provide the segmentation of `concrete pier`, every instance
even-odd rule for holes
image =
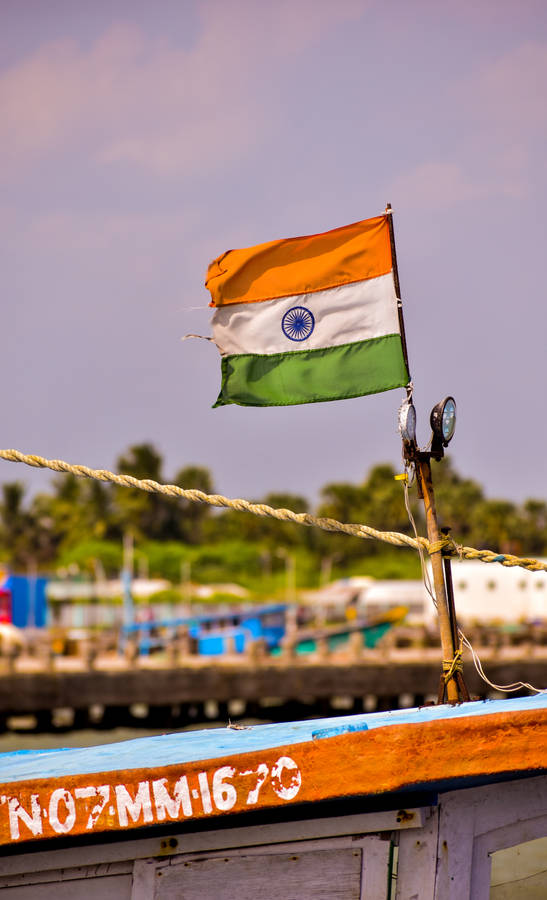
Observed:
[[[96,717],[98,727],[107,727],[108,722],[135,721],[133,708],[144,708],[143,718],[166,724],[192,719],[229,717],[233,720],[246,715],[267,719],[302,714],[309,708],[310,714],[416,705],[436,695],[439,687],[440,659],[438,648],[393,648],[343,656],[338,654],[326,660],[310,657],[255,658],[251,655],[220,658],[189,657],[174,664],[170,656],[128,658],[117,656],[59,658],[52,660],[22,658],[2,664],[0,671],[0,721],[5,722],[11,717],[34,715],[38,726],[46,728],[58,710],[73,710],[75,722],[93,722],[93,710],[99,707],[104,712]],[[541,688],[547,686],[547,647],[539,646],[528,656],[519,648],[481,648],[481,659],[489,679],[495,683],[529,682]],[[471,695],[477,697],[491,696],[491,690],[479,677],[470,660],[466,660],[465,677]]]

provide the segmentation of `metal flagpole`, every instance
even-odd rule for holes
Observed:
[[[407,395],[410,396],[412,392],[410,386],[411,382],[405,329],[400,288],[397,258],[394,231],[392,205],[387,202],[385,211],[388,219],[393,274],[395,291],[397,302],[398,317],[401,339],[403,355],[409,378],[409,382],[406,387]]]

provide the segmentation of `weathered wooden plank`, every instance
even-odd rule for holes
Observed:
[[[131,900],[131,874],[100,877],[86,877],[68,881],[40,883],[3,888],[2,894],[3,900]]]
[[[532,841],[547,836],[547,780],[543,778],[533,778],[517,784],[508,782],[499,788],[488,786],[476,789],[475,836],[473,851],[472,880],[473,896],[478,898],[488,898],[490,893],[491,855],[499,850],[524,842]]]
[[[158,867],[156,859],[137,859],[134,864],[133,871],[133,879],[131,896],[131,900],[152,900],[154,893]]]
[[[51,882],[55,883],[90,878],[101,878],[131,874],[133,865],[128,861],[118,861],[116,862],[104,862],[90,866],[74,866],[42,870],[38,868],[34,871],[27,871],[9,876],[0,875],[0,890],[3,891],[10,887],[47,883]],[[62,852],[58,857],[58,862],[61,862]],[[0,866],[0,872],[4,869],[3,862]]]
[[[313,852],[300,852],[296,850],[292,853],[242,856],[228,855],[222,858],[182,861],[171,866],[158,868],[157,872],[154,898],[158,900],[201,900],[205,897],[213,897],[217,900],[257,900],[260,896],[275,900],[360,900],[361,864],[361,848],[355,849],[320,850]]]
[[[384,836],[376,835],[366,838],[363,846],[361,896],[362,900],[384,900],[388,895],[388,882],[389,860],[391,841]]]
[[[522,816],[522,811],[526,809],[526,818],[532,819],[545,816],[547,812],[547,782],[545,778],[540,777],[521,782],[504,785],[503,792],[503,803],[499,802],[499,790],[496,786],[486,785],[478,789],[476,816],[476,834],[480,835],[503,827],[519,820]]]
[[[396,900],[435,900],[435,884],[438,830],[439,822],[438,809],[433,809],[432,814],[419,834],[409,832],[401,834],[398,855]]]
[[[474,836],[475,830],[475,816],[478,803],[475,798],[476,790],[454,792],[442,801],[440,811],[439,833],[437,851],[436,895],[444,900],[465,900],[470,897],[479,898],[471,891],[471,882]],[[497,790],[505,790],[503,786]]]
[[[35,846],[31,854],[19,853],[1,858],[1,870],[6,878],[29,872],[47,872],[63,866],[69,871],[81,865],[95,865],[137,859],[134,877],[147,883],[150,858],[175,856],[183,847],[185,853],[218,853],[232,847],[245,848],[267,846],[272,853],[276,845],[299,841],[314,841],[349,835],[396,831],[409,828],[420,829],[424,821],[425,809],[406,810],[413,818],[402,821],[396,810],[326,818],[315,818],[277,823],[264,823],[259,826],[233,827],[193,832],[186,830],[180,834],[175,825],[169,838],[133,836],[131,840],[120,840],[103,844],[92,844],[62,850],[50,848],[40,851]]]

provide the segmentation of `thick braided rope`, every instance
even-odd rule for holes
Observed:
[[[427,550],[428,542],[422,538],[416,539],[398,532],[382,532],[365,525],[341,523],[332,518],[318,517],[305,513],[296,513],[287,509],[275,509],[265,504],[251,503],[243,499],[232,499],[216,494],[209,494],[193,489],[184,489],[174,484],[162,484],[150,479],[141,480],[129,475],[115,474],[107,470],[97,470],[81,465],[73,465],[61,460],[49,460],[36,455],[28,455],[13,449],[0,451],[0,458],[10,461],[23,463],[32,467],[47,468],[57,472],[69,473],[74,475],[116,484],[125,487],[132,487],[149,492],[207,504],[212,506],[249,512],[262,517],[270,517],[283,521],[288,521],[307,526],[316,526],[326,531],[343,533],[360,538],[381,540],[397,546],[408,546],[416,549],[420,542]]]
[[[241,499],[232,499],[216,494],[207,494],[199,490],[185,489],[173,484],[161,484],[150,479],[138,479],[130,475],[116,474],[106,470],[97,470],[81,465],[73,465],[61,460],[49,460],[37,455],[28,455],[14,449],[0,449],[0,457],[8,461],[23,463],[32,467],[44,468],[110,483],[202,503],[217,507],[249,512],[262,517],[269,517],[308,526],[315,526],[329,532],[338,532],[364,539],[375,539],[400,547],[423,548],[430,554],[442,550],[449,555],[457,556],[461,559],[474,559],[488,563],[496,562],[508,567],[518,566],[531,571],[547,571],[547,564],[536,559],[516,557],[510,554],[500,554],[490,550],[479,550],[458,545],[450,538],[431,543],[424,537],[414,538],[398,532],[384,532],[362,524],[343,523],[331,518],[317,517],[307,513],[296,513],[287,509],[276,509],[264,504],[254,503]]]

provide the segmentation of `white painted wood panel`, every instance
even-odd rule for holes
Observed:
[[[93,878],[89,877],[57,882],[35,883],[11,887],[2,887],[2,900],[46,900],[131,900],[131,874]]]
[[[155,859],[147,859],[143,860],[136,860],[133,869],[133,880],[131,896],[131,900],[151,900],[154,895],[156,875],[158,868],[158,861]]]
[[[471,882],[476,813],[480,801],[474,790],[465,790],[447,800],[443,797],[440,804],[440,817],[437,855],[436,896],[445,900],[468,900],[471,896]]]
[[[261,897],[270,900],[361,900],[361,869],[362,849],[354,848],[259,855],[233,856],[187,860],[171,866],[157,867],[154,900],[203,900],[210,897],[216,900],[256,900]]]
[[[5,875],[33,871],[43,871],[68,867],[163,856],[171,857],[182,852],[220,851],[227,847],[249,847],[253,845],[271,845],[303,840],[329,838],[336,835],[366,834],[420,828],[427,817],[429,808],[406,809],[404,817],[400,817],[398,810],[292,821],[253,826],[216,828],[211,830],[177,831],[177,823],[173,823],[173,829],[168,838],[134,836],[129,840],[112,841],[105,838],[106,842],[73,848],[55,849],[55,841],[46,849],[3,857],[0,864],[0,872]]]
[[[43,871],[37,870],[33,871],[29,866],[28,871],[13,875],[3,876],[3,860],[0,859],[0,890],[25,884],[34,884],[52,882],[75,881],[88,878],[100,878],[108,876],[131,874],[132,870],[132,865],[130,861],[121,861],[110,863],[99,863],[92,866],[64,866],[60,868]]]
[[[547,814],[547,776],[541,776],[449,792],[442,795],[443,806],[449,806],[455,802],[466,805],[473,804],[475,822],[474,831],[477,836],[523,819],[534,818]]]
[[[439,817],[438,808],[434,808],[430,817],[420,831],[401,832],[400,837],[397,867],[397,879],[396,900],[435,900],[435,883]]]
[[[522,808],[522,820],[485,833],[475,839],[473,854],[472,879],[472,888],[474,896],[480,900],[489,898],[490,894],[491,868],[491,860],[492,854],[504,848],[509,848],[521,843],[547,837],[547,816],[530,819],[525,819],[526,809]]]
[[[388,882],[389,860],[391,841],[380,836],[375,835],[366,838],[363,843],[361,896],[362,900],[385,900],[388,894]]]
[[[539,777],[450,792],[440,797],[441,812],[438,847],[438,863],[436,897],[445,900],[488,900],[490,892],[491,853],[501,848],[547,835],[547,777]]]

